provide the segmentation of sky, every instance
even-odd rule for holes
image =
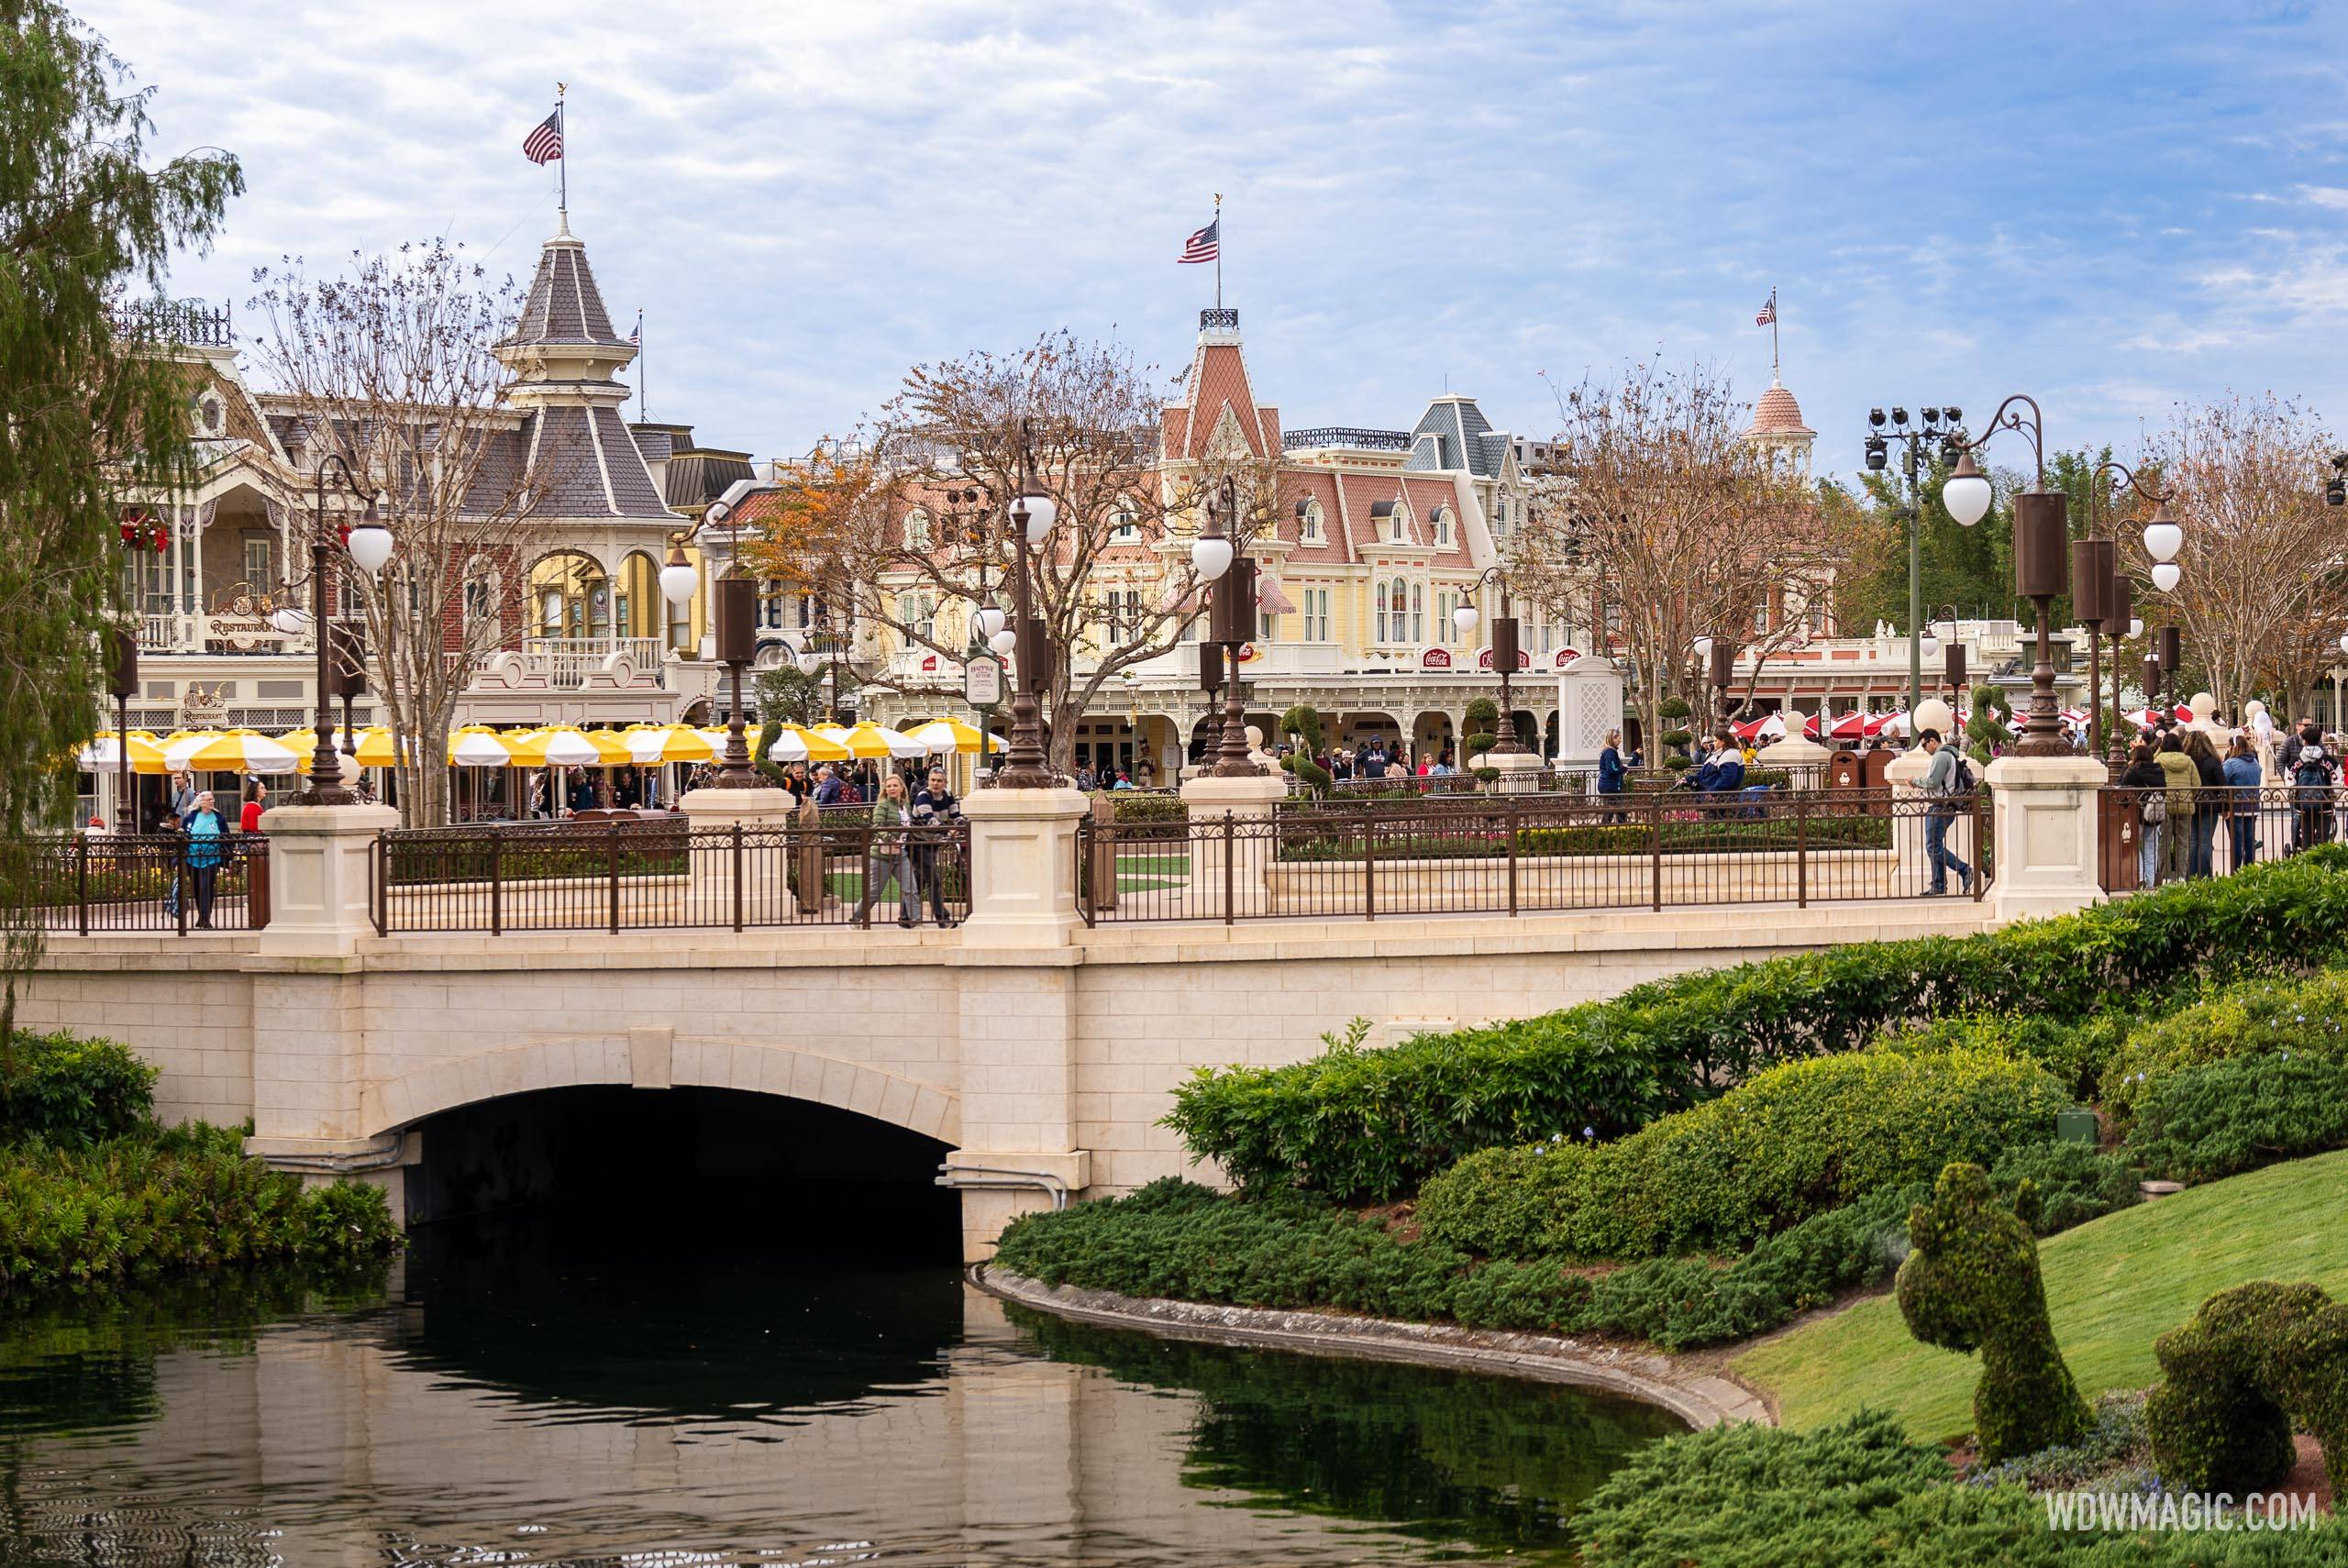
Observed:
[[[82,0],[77,9],[152,88],[158,149],[227,147],[249,181],[215,252],[174,266],[173,293],[246,303],[253,268],[299,254],[315,269],[439,235],[526,281],[555,221],[555,170],[527,163],[520,143],[569,83],[570,215],[621,330],[644,310],[646,409],[714,445],[790,456],[876,411],[912,367],[1063,329],[1128,346],[1172,391],[1214,273],[1174,259],[1224,193],[1224,302],[1238,308],[1257,391],[1287,425],[1407,426],[1444,390],[1473,393],[1497,427],[1545,436],[1558,423],[1555,392],[1645,358],[1715,366],[1748,401],[1769,384],[1770,337],[1755,313],[1778,290],[1785,381],[1816,430],[1821,471],[1856,469],[1869,405],[1959,404],[1977,420],[2010,392],[2039,398],[2052,445],[2139,452],[2180,403],[2272,391],[2348,425],[2348,6],[1667,4],[970,3],[915,0],[699,4],[242,0],[235,14],[175,0]]]

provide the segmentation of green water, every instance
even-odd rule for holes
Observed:
[[[398,1263],[356,1278],[242,1275],[11,1309],[0,1317],[0,1564],[958,1563],[1173,1565],[1570,1560],[1572,1509],[1633,1448],[1677,1427],[1659,1410],[1571,1390],[1427,1369],[1162,1341],[1007,1312],[946,1266],[897,1267],[828,1247],[821,1263],[743,1248],[742,1236],[770,1230],[750,1218],[650,1242],[575,1221],[526,1220],[428,1230]]]

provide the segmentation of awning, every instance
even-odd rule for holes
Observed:
[[[1294,613],[1296,606],[1284,592],[1277,579],[1258,578],[1257,582],[1257,602],[1259,609],[1266,613],[1276,614]]]

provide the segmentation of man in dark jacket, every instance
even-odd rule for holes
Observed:
[[[961,819],[960,801],[948,789],[945,768],[932,766],[925,786],[914,795],[910,815],[914,829],[911,840],[911,852],[917,881],[927,889],[932,915],[941,929],[950,928],[956,923],[945,910],[940,869],[954,864],[954,852],[947,843],[944,829]]]

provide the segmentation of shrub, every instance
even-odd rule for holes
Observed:
[[[40,1035],[18,1033],[9,1042],[9,1051],[0,1055],[0,1140],[30,1137],[62,1145],[80,1145],[124,1134],[144,1124],[151,1115],[152,1089],[159,1070],[140,1061],[129,1048],[112,1040],[81,1038],[61,1032]]]
[[[2154,1082],[2142,1099],[2126,1145],[2131,1156],[2154,1176],[2191,1184],[2214,1180],[2276,1161],[2348,1146],[2348,1063],[2323,1056],[2295,1055],[2279,1057],[2236,1057],[2187,1069]]]
[[[2092,1417],[2053,1337],[2032,1228],[2039,1217],[2034,1188],[2024,1181],[2010,1205],[1997,1196],[1985,1169],[1959,1161],[1942,1171],[1930,1198],[1911,1210],[1909,1231],[1911,1251],[1896,1275],[1896,1294],[1902,1315],[1916,1339],[1943,1349],[1981,1353],[1982,1369],[1973,1405],[1980,1460],[1988,1465],[2059,1444],[2077,1444],[2091,1428]]]
[[[1188,805],[1179,795],[1146,793],[1133,790],[1119,791],[1096,791],[1096,798],[1105,798],[1111,802],[1113,821],[1121,826],[1140,823],[1176,823],[1188,822]]]
[[[1960,1048],[1988,1049],[2035,1062],[2049,1069],[2076,1100],[2092,1099],[2099,1074],[2124,1034],[2127,1021],[2100,1014],[2088,1020],[2067,1020],[2035,1014],[2006,1014],[1974,1012],[1914,1025],[1895,1026],[1877,1038],[1876,1048],[1904,1054],[1934,1054]]]
[[[2240,982],[2132,1030],[2112,1057],[2102,1086],[2105,1104],[2122,1126],[2133,1119],[2138,1104],[2166,1077],[2188,1068],[2234,1057],[2317,1056],[2348,1063],[2348,972],[2330,971],[2301,978],[2260,977]]]
[[[2154,1350],[2165,1379],[2146,1402],[2146,1423],[2155,1461],[2165,1483],[2178,1490],[2245,1494],[2276,1488],[2294,1467],[2293,1425],[2301,1423],[2320,1440],[2334,1486],[2348,1479],[2348,1305],[2336,1304],[2315,1285],[2259,1281],[2221,1292],[2206,1299],[2190,1322],[2158,1338]]]
[[[1320,1058],[1278,1069],[1203,1070],[1180,1088],[1168,1121],[1195,1156],[1214,1158],[1241,1183],[1301,1182],[1345,1199],[1390,1199],[1473,1151],[1592,1127],[1605,1137],[1713,1096],[1722,1088],[1782,1061],[1854,1050],[1884,1032],[1962,1013],[2035,1014],[2067,1019],[2135,1007],[2204,976],[2221,981],[2306,968],[2348,953],[2348,846],[2332,845],[2218,878],[2194,879],[2062,918],[2021,922],[1993,933],[1855,944],[1648,982],[1612,999],[1493,1026],[1424,1036],[1336,1064]]]
[[[1478,1153],[1425,1183],[1417,1214],[1429,1237],[1491,1255],[1640,1258],[1695,1251],[1734,1250],[1889,1184],[1923,1178],[1955,1159],[1991,1163],[2005,1148],[2049,1129],[2064,1096],[2043,1069],[1995,1053],[1961,1050],[1937,1056],[1865,1053],[1789,1065],[1767,1071],[1718,1099],[1610,1143],[1555,1143]]]

